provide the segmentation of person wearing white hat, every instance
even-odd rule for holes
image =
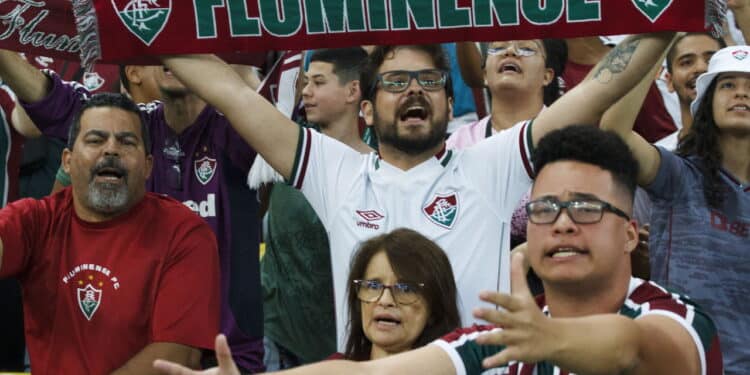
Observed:
[[[633,119],[620,103],[606,114],[601,127],[616,131],[628,144],[640,163],[639,184],[647,190],[653,203],[651,218],[650,259],[652,281],[689,295],[715,317],[720,335],[726,374],[746,374],[750,366],[750,346],[746,345],[750,330],[750,304],[746,301],[750,292],[750,263],[747,259],[750,251],[750,46],[732,46],[717,51],[710,60],[707,71],[696,80],[696,97],[690,108],[694,123],[674,152],[651,145],[631,131]],[[640,101],[646,91],[641,86]]]

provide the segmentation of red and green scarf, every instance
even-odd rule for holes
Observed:
[[[727,0],[251,0],[4,0],[0,4],[0,47],[56,57],[80,55],[85,64],[98,60],[105,62],[154,63],[156,54],[218,53],[231,60],[240,61],[232,54],[273,50],[299,50],[369,44],[400,44],[457,41],[483,41],[551,37],[560,38],[637,33],[666,30],[701,31],[722,19]]]

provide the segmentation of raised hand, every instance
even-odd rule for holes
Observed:
[[[153,365],[158,370],[164,374],[171,375],[241,375],[233,360],[231,354],[226,338],[223,334],[218,334],[215,340],[215,350],[218,363],[218,367],[200,371],[193,370],[183,366],[169,361],[161,360],[156,360]]]
[[[542,313],[529,289],[526,279],[524,253],[514,253],[511,262],[511,294],[484,291],[479,295],[482,300],[497,305],[501,309],[483,308],[474,310],[474,316],[504,329],[479,336],[475,342],[484,345],[502,345],[506,348],[494,355],[483,360],[483,367],[488,368],[504,365],[512,361],[518,361],[526,363],[536,363],[548,358],[553,353],[555,340],[554,322]]]

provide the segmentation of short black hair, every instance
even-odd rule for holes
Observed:
[[[320,49],[316,50],[311,53],[310,62],[320,62],[329,63],[333,65],[332,71],[338,78],[341,84],[347,83],[355,80],[359,80],[362,67],[368,56],[365,50],[360,47],[349,47],[351,48],[327,49]]]
[[[591,125],[574,125],[550,132],[541,139],[533,153],[532,159],[535,172],[539,173],[547,164],[559,161],[576,161],[597,166],[611,174],[616,185],[622,187],[624,191],[628,193],[630,202],[632,202],[637,184],[638,168],[638,163],[629,148],[621,138],[613,132],[605,131]]]
[[[144,147],[147,156],[151,154],[151,143],[149,130],[142,115],[139,107],[129,98],[123,94],[115,93],[99,93],[92,96],[84,102],[80,109],[73,119],[72,125],[69,130],[67,145],[68,150],[73,150],[75,142],[80,132],[81,122],[81,118],[85,111],[92,108],[105,107],[113,107],[121,109],[125,111],[134,113],[138,117],[140,125]]]
[[[385,59],[394,54],[397,49],[406,49],[415,50],[426,54],[431,57],[432,61],[436,68],[444,71],[447,75],[447,80],[445,88],[446,94],[449,98],[453,98],[452,82],[450,78],[450,65],[446,53],[440,44],[426,44],[422,45],[394,45],[376,46],[367,59],[360,75],[360,85],[362,89],[363,96],[363,100],[372,100],[377,90],[377,78],[378,70],[385,60]]]
[[[679,36],[675,40],[667,54],[666,59],[666,65],[667,71],[671,74],[673,73],[672,66],[677,52],[676,50],[679,43],[684,39],[688,37],[695,36],[705,36],[715,41],[719,47],[719,49],[725,48],[727,46],[725,41],[721,38],[717,38],[713,36],[710,32],[690,32]]]
[[[131,89],[129,78],[128,80],[126,69],[126,65],[120,64],[118,69],[120,82],[123,88],[129,93],[130,93],[130,87]]]

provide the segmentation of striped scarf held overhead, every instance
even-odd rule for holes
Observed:
[[[164,0],[4,0],[0,5],[0,47],[39,55],[72,58],[80,53],[86,65],[98,60],[113,63],[157,63],[155,56],[166,54],[202,53],[219,53],[238,63],[249,63],[247,54],[240,58],[232,53],[276,50],[301,50],[369,44],[405,44],[552,37],[561,38],[587,36],[640,33],[666,30],[699,31],[719,23],[724,17],[726,0],[433,0],[264,0],[186,1]]]

